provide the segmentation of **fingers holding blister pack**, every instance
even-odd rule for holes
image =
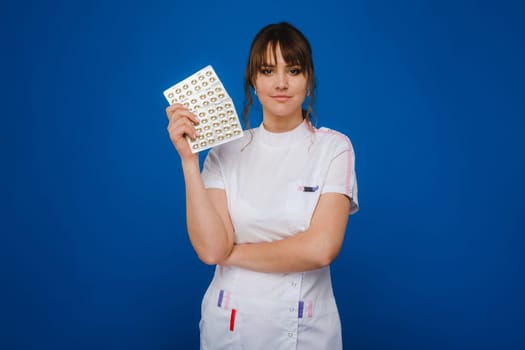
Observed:
[[[175,104],[166,108],[166,114],[169,121],[167,129],[171,140],[173,144],[182,158],[185,158],[193,153],[190,148],[186,139],[188,137],[193,140],[198,136],[194,125],[198,123],[197,117],[181,104]]]
[[[192,154],[239,138],[243,136],[243,131],[233,102],[217,75],[211,66],[207,66],[187,78],[164,91],[164,95],[171,106],[166,109],[171,125],[170,110],[177,122],[179,117],[185,116],[187,120],[194,123],[195,134],[187,133],[185,137],[190,147]],[[181,110],[183,106],[197,118],[191,118]]]

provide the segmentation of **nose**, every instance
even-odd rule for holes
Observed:
[[[279,71],[276,75],[276,88],[282,90],[287,89],[288,87],[288,77],[286,73],[287,72]]]

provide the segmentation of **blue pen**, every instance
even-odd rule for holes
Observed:
[[[319,188],[319,186],[313,186],[315,187],[307,186],[302,186],[302,191],[305,192],[316,192]]]

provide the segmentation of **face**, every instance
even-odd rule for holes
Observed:
[[[302,105],[305,98],[308,84],[306,77],[301,66],[293,65],[289,65],[284,61],[278,44],[276,50],[276,55],[277,61],[275,62],[273,53],[269,51],[267,60],[268,64],[261,67],[256,77],[254,84],[257,96],[263,108],[263,116],[265,120],[290,118],[290,122],[296,121],[298,122],[302,121]]]

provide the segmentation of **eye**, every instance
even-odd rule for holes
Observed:
[[[271,75],[273,73],[273,69],[269,67],[261,67],[260,69],[260,73],[264,75]]]
[[[302,69],[299,67],[292,67],[289,69],[289,73],[292,75],[298,75],[302,73]]]

